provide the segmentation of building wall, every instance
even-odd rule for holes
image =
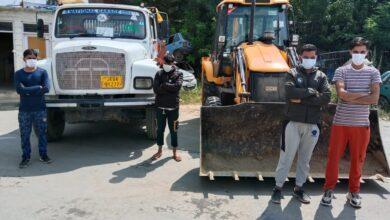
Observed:
[[[28,46],[28,41],[27,43],[28,36],[36,36],[36,34],[30,32],[28,33],[24,32],[23,24],[35,24],[37,19],[43,19],[46,25],[49,25],[49,30],[51,29],[53,17],[53,12],[41,11],[37,11],[32,9],[14,8],[6,8],[2,7],[4,8],[0,8],[0,22],[12,22],[13,26],[13,38],[15,70],[17,70],[24,67],[23,56],[23,52]],[[49,57],[51,55],[50,46],[50,34],[45,34],[46,44],[46,53]]]

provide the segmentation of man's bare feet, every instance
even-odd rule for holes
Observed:
[[[177,150],[175,147],[173,150],[173,159],[177,162],[178,162],[182,161],[181,157],[177,154]]]
[[[162,154],[162,147],[159,147],[158,152],[157,153],[153,155],[151,159],[154,160],[159,160],[157,159],[161,158]]]

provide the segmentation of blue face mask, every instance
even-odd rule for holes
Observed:
[[[315,65],[317,61],[316,59],[307,59],[303,58],[302,61],[302,65],[304,68],[309,70],[314,68]]]
[[[358,66],[362,65],[362,63],[363,65],[366,58],[366,54],[352,54],[352,60],[353,64],[357,65]]]

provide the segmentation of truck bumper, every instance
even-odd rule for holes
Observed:
[[[53,99],[47,99],[46,104],[47,108],[62,108],[97,107],[140,107],[153,106],[155,103],[155,97],[144,97],[140,98],[136,98],[117,98],[108,100],[106,99],[59,99],[61,98]]]

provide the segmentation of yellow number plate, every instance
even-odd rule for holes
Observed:
[[[123,80],[123,76],[100,76],[100,87],[103,89],[121,89],[124,87]]]

